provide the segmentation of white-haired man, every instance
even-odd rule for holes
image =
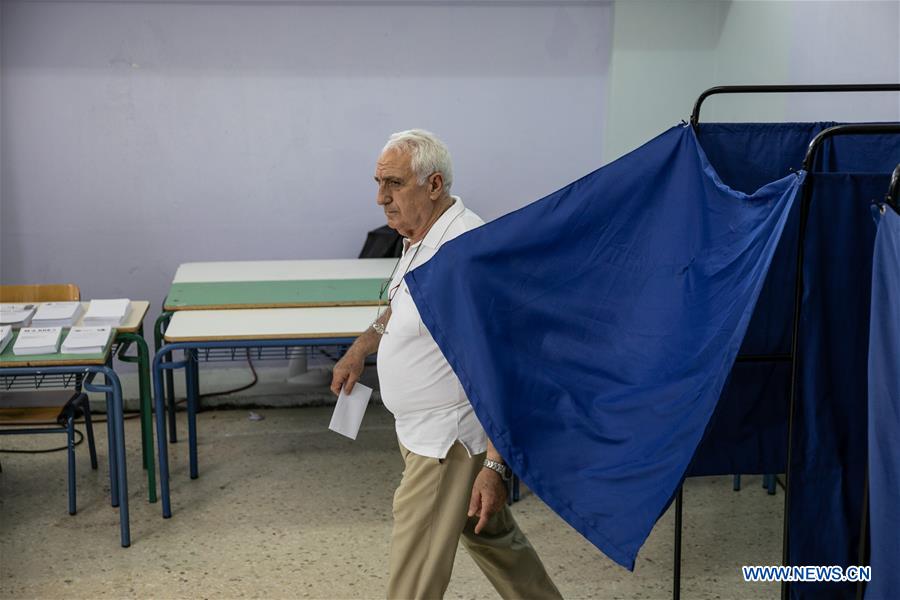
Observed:
[[[403,279],[406,273],[432,258],[443,243],[484,223],[455,196],[451,196],[452,166],[446,146],[434,135],[421,129],[392,134],[376,163],[377,204],[383,208],[389,225],[404,237],[404,249],[387,289],[388,307],[335,366],[331,390],[337,395],[342,388],[349,392],[362,373],[366,356],[377,351],[382,402],[395,416],[397,434],[405,469],[394,496],[388,598],[441,598],[448,585],[459,539],[503,598],[561,598],[541,562],[506,506],[506,486],[509,470],[485,434],[460,383],[424,325]]]

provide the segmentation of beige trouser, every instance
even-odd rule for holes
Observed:
[[[391,541],[388,598],[398,600],[442,598],[448,585],[460,536],[470,554],[503,599],[528,599],[561,598],[535,551],[517,525],[507,505],[493,516],[478,536],[473,529],[478,519],[466,517],[474,479],[482,467],[484,453],[469,458],[467,450],[457,441],[443,460],[420,456],[401,446],[405,467],[400,485],[395,493],[393,507],[394,524]]]

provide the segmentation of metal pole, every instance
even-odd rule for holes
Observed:
[[[869,470],[867,463],[865,473],[863,494],[860,536],[857,565],[861,566],[865,565],[869,562],[868,557],[869,526],[868,523],[869,501]],[[857,584],[856,600],[863,600],[865,589],[865,582],[860,580]]]
[[[783,531],[782,565],[789,565],[789,533],[791,486],[791,464],[793,456],[793,423],[798,389],[797,382],[799,367],[799,342],[801,311],[803,290],[803,267],[806,225],[808,217],[812,185],[811,179],[808,174],[802,192],[796,266],[795,289],[791,350],[791,371],[788,413],[787,446],[787,455],[785,469]],[[782,600],[787,600],[790,594],[788,581],[782,581],[781,596]]]
[[[829,93],[852,92],[881,92],[900,91],[900,83],[886,83],[884,84],[824,84],[802,85],[753,85],[719,86],[707,89],[698,98],[691,113],[690,122],[692,126],[698,126],[700,111],[703,101],[710,96],[720,94],[751,93],[801,93],[822,92]]]
[[[682,528],[683,500],[683,483],[678,489],[675,508],[675,532],[674,549],[673,572],[673,590],[672,594],[673,600],[680,600],[681,562]]]

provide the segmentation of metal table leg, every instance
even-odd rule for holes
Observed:
[[[196,419],[199,390],[199,374],[197,356],[196,350],[190,349],[185,349],[185,356],[186,363],[185,371],[188,423],[190,478],[195,480],[198,476],[197,435]]]
[[[167,346],[157,350],[152,363],[152,377],[154,389],[154,400],[158,451],[160,495],[162,502],[162,516],[169,519],[172,515],[170,497],[170,477],[168,459],[168,450],[166,420],[167,413],[165,407],[164,378],[166,371],[186,366],[186,362],[164,362],[165,357],[171,356],[171,350]]]
[[[101,392],[109,395],[108,429],[112,430],[111,438],[112,442],[109,453],[111,466],[115,461],[115,482],[111,487],[111,492],[117,495],[117,500],[120,516],[120,534],[122,547],[130,547],[130,531],[124,433],[124,421],[121,385],[118,376],[108,365],[103,367],[90,367],[93,371],[104,375],[105,385],[94,384],[92,380],[85,381],[85,387],[88,391]]]
[[[116,508],[120,505],[119,492],[119,487],[117,481],[117,454],[114,450],[117,446],[116,434],[115,427],[113,422],[115,413],[114,402],[111,382],[110,377],[107,373],[112,371],[112,356],[107,357],[106,369],[103,373],[105,377],[105,384],[102,388],[93,384],[89,387],[85,385],[86,389],[92,391],[102,391],[105,395],[107,419],[108,453],[111,505]],[[96,389],[91,390],[91,386]]]
[[[154,504],[157,500],[155,465],[153,454],[152,410],[149,364],[149,350],[146,342],[140,330],[137,334],[133,333],[121,333],[117,335],[117,340],[127,343],[134,343],[137,349],[137,358],[139,381],[143,463],[147,471],[148,489],[148,501]],[[135,362],[133,358],[122,355],[124,351],[120,350],[118,359],[128,362]]]
[[[169,438],[172,443],[177,443],[177,434],[175,416],[174,373],[170,370],[166,370],[164,374],[165,378],[165,390],[166,394],[164,398],[169,417]],[[165,311],[163,311],[156,320],[154,330],[154,349],[156,353],[163,345],[163,333],[165,326],[171,318],[173,313]],[[170,363],[174,360],[170,351],[165,356],[165,361]]]

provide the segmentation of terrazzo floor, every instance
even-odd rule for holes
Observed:
[[[173,518],[162,520],[160,504],[147,503],[147,483],[140,465],[139,421],[126,421],[132,547],[119,547],[118,512],[109,506],[105,435],[98,425],[99,471],[90,471],[86,444],[78,447],[78,515],[66,514],[66,462],[64,454],[0,454],[0,597],[15,598],[383,598],[386,586],[386,554],[391,524],[391,497],[402,467],[390,414],[380,405],[372,404],[355,443],[327,430],[331,407],[253,409],[265,419],[251,422],[246,409],[205,411],[198,416],[200,479],[189,480],[186,442],[171,446]],[[767,496],[758,476],[745,476],[743,491],[732,492],[730,476],[689,479],[685,488],[682,599],[777,598],[778,585],[744,583],[739,575],[741,564],[779,564],[783,495]],[[641,552],[633,574],[613,563],[526,490],[514,512],[565,598],[671,598],[673,510],[661,518]],[[494,598],[498,596],[461,548],[446,598]],[[5,436],[0,439],[2,449],[43,447],[56,444],[56,436]],[[185,413],[179,413],[180,432],[186,434]]]

